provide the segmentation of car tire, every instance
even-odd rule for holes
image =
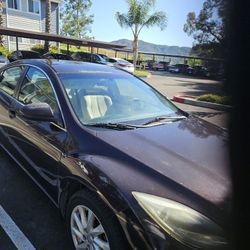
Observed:
[[[77,244],[81,244],[85,250],[97,249],[91,247],[99,243],[100,249],[122,250],[126,250],[130,249],[126,240],[123,232],[115,216],[111,211],[101,200],[97,195],[91,192],[83,190],[76,193],[70,200],[67,209],[66,217],[67,229],[73,248],[71,249],[77,249]],[[86,221],[90,226],[88,227],[81,223],[81,228],[84,233],[81,233],[77,223],[76,222],[76,216],[79,220],[78,223],[83,221],[84,216],[81,216],[84,212]],[[98,226],[100,235],[94,237],[97,230]],[[105,245],[107,248],[100,248]],[[93,218],[94,216],[94,220],[88,218]],[[77,228],[77,232],[75,231]]]

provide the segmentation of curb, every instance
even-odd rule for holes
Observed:
[[[172,101],[181,103],[186,104],[208,108],[224,111],[229,111],[233,108],[232,107],[228,105],[224,105],[220,104],[207,102],[195,100],[195,97],[191,96],[173,96]]]

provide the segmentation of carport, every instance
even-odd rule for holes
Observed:
[[[19,50],[18,41],[18,37],[34,39],[45,41],[55,42],[62,43],[67,45],[67,53],[69,53],[69,45],[71,45],[87,47],[91,48],[91,53],[93,53],[93,48],[100,48],[112,50],[122,49],[126,47],[127,46],[122,45],[114,44],[106,42],[93,40],[90,40],[75,38],[48,33],[42,32],[38,32],[23,30],[11,28],[8,28],[0,27],[0,35],[2,35],[11,36],[16,38],[16,50]]]
[[[211,58],[195,56],[182,55],[172,54],[168,54],[153,52],[138,51],[138,58],[140,58],[140,55],[145,55],[152,56],[152,61],[156,61],[156,56],[161,57],[164,62],[165,58],[181,58],[185,61],[188,59],[201,60],[206,61],[223,62],[223,59],[219,58]],[[122,52],[127,54],[126,58],[127,57],[128,59],[128,55],[134,52],[130,49],[126,48],[119,49],[121,48],[114,48],[115,52]]]
[[[126,59],[128,60],[129,54],[133,53],[133,50],[123,45],[100,41],[94,40],[89,40],[70,37],[54,34],[42,32],[37,32],[17,29],[11,28],[0,27],[0,35],[12,36],[16,38],[16,50],[19,50],[18,41],[18,37],[34,39],[45,41],[56,42],[68,45],[67,46],[67,53],[69,53],[69,45],[73,45],[81,47],[86,47],[90,48],[91,53],[93,53],[93,49],[96,48],[98,54],[98,49],[101,48],[111,50],[113,50],[115,54],[115,57],[117,57],[117,53],[120,52],[125,54]],[[156,57],[161,57],[163,61],[167,58],[171,59],[172,58],[181,58],[184,60],[184,64],[188,59],[200,60],[208,62],[213,62],[222,63],[224,59],[218,58],[210,58],[184,55],[168,54],[152,52],[138,51],[139,64],[140,62],[140,55],[145,55],[152,56],[152,61],[156,61]]]

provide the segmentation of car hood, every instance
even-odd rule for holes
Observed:
[[[181,185],[205,199],[216,205],[225,206],[225,200],[229,198],[231,194],[231,184],[229,166],[227,133],[223,130],[203,120],[194,117],[190,117],[186,119],[162,125],[132,130],[119,131],[111,130],[102,130],[96,134],[101,139],[116,148],[137,160],[153,170]]]

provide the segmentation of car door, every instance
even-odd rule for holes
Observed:
[[[13,101],[12,106],[14,113],[12,120],[13,125],[15,128],[10,131],[9,136],[12,142],[12,145],[26,161],[25,169],[37,183],[49,196],[53,201],[57,201],[58,189],[58,167],[63,150],[67,134],[64,125],[61,112],[59,108],[59,103],[50,80],[44,72],[37,68],[33,67],[29,67],[17,92],[17,99]],[[40,121],[24,118],[21,111],[22,107],[31,103],[45,103],[49,104],[57,121],[57,122]]]
[[[0,76],[0,142],[1,146],[13,156],[15,156],[15,151],[12,147],[9,138],[8,134],[11,129],[13,129],[14,125],[12,119],[13,114],[13,110],[11,108],[12,103],[15,98],[16,89],[24,71],[24,67],[22,66],[15,66],[1,71]]]

